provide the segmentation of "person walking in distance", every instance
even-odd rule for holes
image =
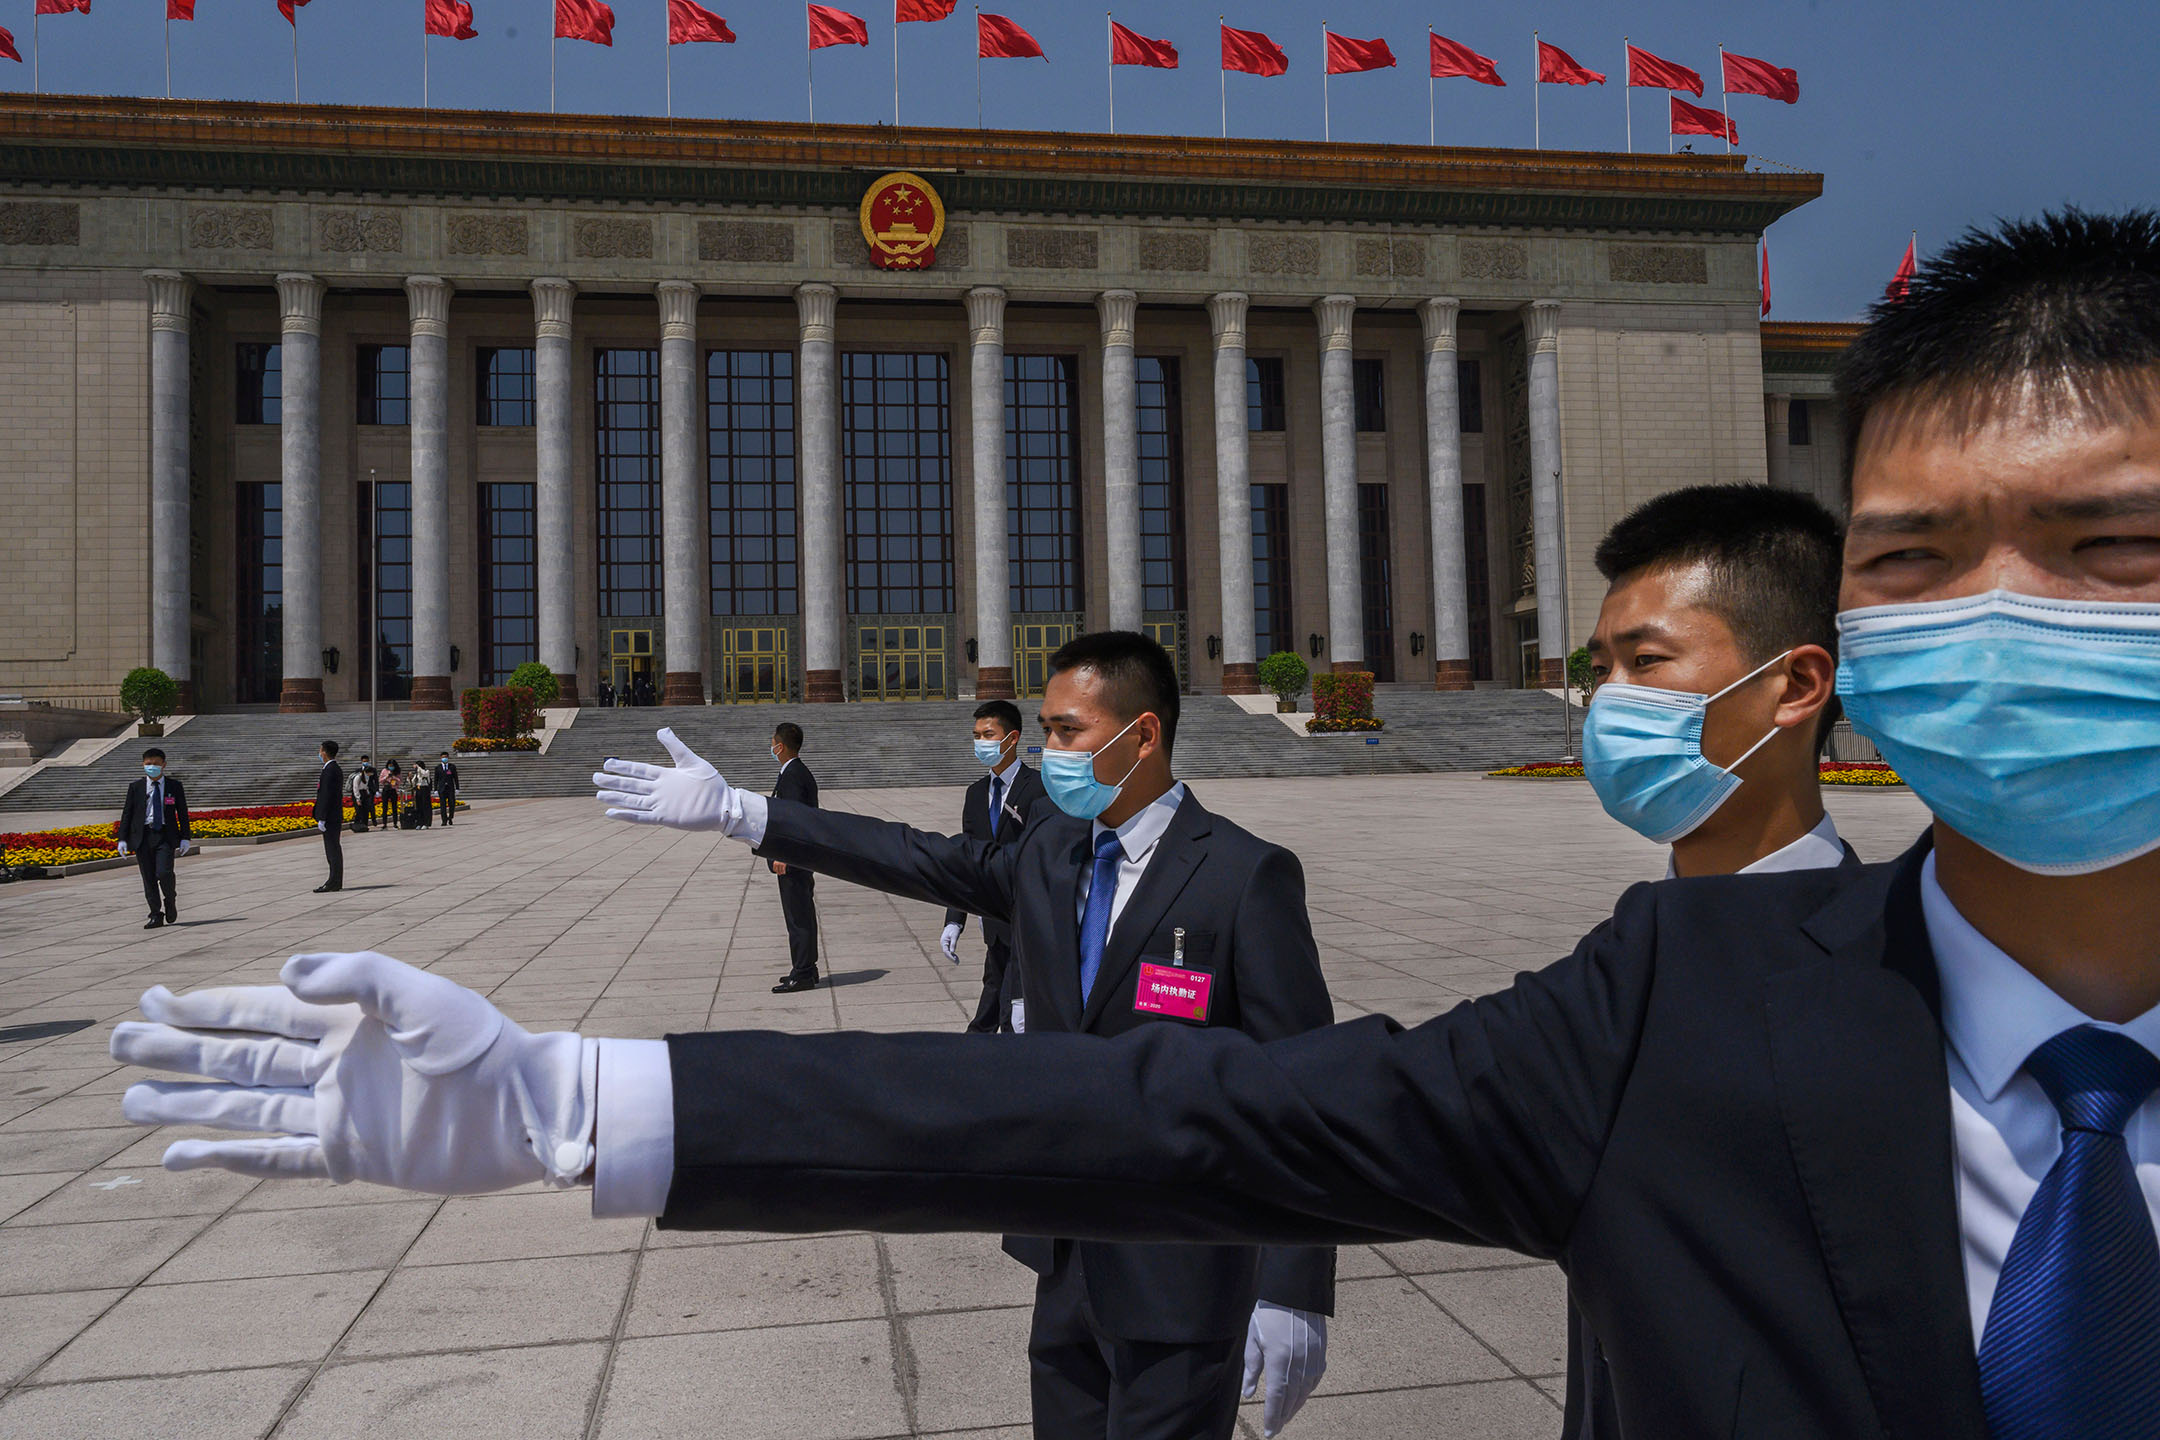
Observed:
[[[453,824],[456,810],[459,773],[448,751],[444,750],[440,754],[434,769],[434,791],[440,806],[442,824],[447,828]]]
[[[975,760],[989,771],[969,786],[964,800],[961,829],[963,836],[993,845],[1017,843],[1033,804],[1044,797],[1043,781],[1021,759],[1021,717],[1017,706],[1006,700],[988,700],[974,711],[973,740]],[[1017,973],[1009,969],[1011,928],[1003,919],[985,916],[982,934],[986,948],[983,987],[976,1013],[967,1028],[970,1033],[990,1033],[1024,1027],[1024,1009],[1015,1022],[1015,1006],[1025,1004],[1017,992]],[[940,943],[947,960],[959,964],[958,944],[968,919],[965,909],[948,908]]]
[[[769,860],[768,865],[777,878],[789,942],[792,966],[788,975],[773,987],[773,993],[786,994],[815,988],[818,982],[818,940],[813,875],[809,870]],[[784,721],[775,728],[770,751],[780,767],[773,797],[793,801],[813,809],[819,805],[817,780],[799,758],[804,739],[800,726]],[[668,731],[663,734],[671,752],[689,753]]]
[[[192,850],[190,820],[183,786],[177,778],[164,775],[165,751],[154,746],[143,751],[143,775],[130,783],[116,830],[118,855],[133,853],[137,860],[148,912],[145,930],[177,922],[175,858]]]
[[[374,825],[374,800],[380,776],[369,755],[363,754],[360,764],[352,774],[349,781],[349,789],[354,802],[354,833],[362,833]]]
[[[342,890],[342,849],[344,775],[336,760],[340,745],[334,740],[324,740],[318,749],[323,768],[319,771],[314,810],[314,817],[322,834],[329,870],[327,882],[317,888],[315,893],[333,893]]]
[[[419,828],[434,828],[434,777],[427,761],[422,757],[414,760],[412,770],[413,798],[415,825]]]

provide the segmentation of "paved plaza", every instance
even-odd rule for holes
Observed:
[[[737,1440],[1025,1436],[1029,1273],[999,1253],[994,1236],[663,1234],[646,1221],[591,1221],[587,1195],[533,1191],[445,1202],[376,1189],[161,1171],[158,1155],[187,1129],[144,1133],[122,1122],[118,1095],[135,1076],[107,1059],[107,1037],[145,987],[267,982],[294,951],[377,949],[483,990],[525,1027],[635,1037],[706,1028],[960,1030],[975,1006],[982,952],[973,926],[955,968],[937,952],[941,912],[826,881],[817,889],[829,986],[785,998],[768,993],[788,962],[774,879],[734,841],[616,825],[587,800],[485,801],[453,829],[348,838],[346,891],[320,896],[321,848],[308,839],[181,861],[181,926],[146,934],[134,869],[0,887],[0,1026],[93,1019],[88,1030],[0,1049],[0,1438],[459,1436],[459,1440],[724,1436]],[[1586,785],[1450,775],[1206,782],[1208,805],[1303,856],[1314,925],[1339,1019],[1374,1012],[1420,1022],[1566,952],[1630,883],[1662,873],[1663,852],[1606,820]],[[1326,1382],[1286,1434],[1299,1440],[1415,1436],[1539,1440],[1559,1434],[1564,1284],[1556,1269],[1502,1252],[1415,1243],[1344,1249]],[[1925,823],[1918,801],[1903,791],[1832,793],[1832,813],[1864,859],[1894,856]],[[950,829],[957,788],[830,792],[827,804]],[[1258,1406],[1246,1406],[1240,1435],[1258,1437]]]

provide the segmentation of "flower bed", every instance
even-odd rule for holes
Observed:
[[[1825,760],[1820,763],[1820,781],[1826,785],[1878,788],[1898,786],[1904,783],[1890,766],[1881,762],[1845,762]],[[1578,762],[1545,762],[1514,766],[1488,772],[1494,778],[1584,778],[1583,766]]]
[[[1315,716],[1306,722],[1306,731],[1311,734],[1376,732],[1384,729],[1384,723],[1372,715],[1374,676],[1366,671],[1314,675],[1311,680],[1315,709]]]
[[[0,834],[0,843],[9,864],[21,866],[63,865],[110,857],[116,853],[117,821],[42,831]],[[288,805],[222,808],[191,813],[190,833],[194,840],[240,838],[314,829],[312,802],[302,802]],[[353,815],[353,802],[345,801],[344,815],[349,822]]]
[[[528,735],[509,737],[485,736],[463,736],[453,742],[452,750],[462,753],[534,752],[539,750],[540,742],[537,738]]]

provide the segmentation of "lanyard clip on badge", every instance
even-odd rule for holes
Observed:
[[[1186,930],[1182,927],[1174,927],[1173,932],[1173,964],[1180,969],[1185,967],[1184,949]]]

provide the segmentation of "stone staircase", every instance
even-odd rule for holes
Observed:
[[[792,719],[806,730],[805,759],[826,789],[964,784],[979,774],[969,742],[973,701],[581,710],[573,727],[556,733],[547,753],[460,756],[465,799],[591,795],[590,774],[610,755],[666,763],[653,731],[666,724],[729,777],[747,786],[769,788],[774,768],[767,749],[773,725]],[[1271,715],[1251,715],[1221,696],[1187,696],[1177,739],[1177,772],[1187,778],[1419,773],[1484,769],[1561,754],[1561,702],[1539,691],[1494,690],[1441,694],[1407,689],[1380,691],[1375,707],[1388,724],[1375,745],[1360,737],[1302,738]],[[320,739],[337,738],[349,759],[369,746],[366,711],[336,711],[326,715],[208,714],[196,717],[168,743],[171,771],[186,783],[193,808],[311,800]],[[130,742],[88,767],[51,767],[0,799],[0,812],[113,808],[138,769],[140,747]],[[432,756],[460,733],[455,713],[382,714],[377,761]]]

